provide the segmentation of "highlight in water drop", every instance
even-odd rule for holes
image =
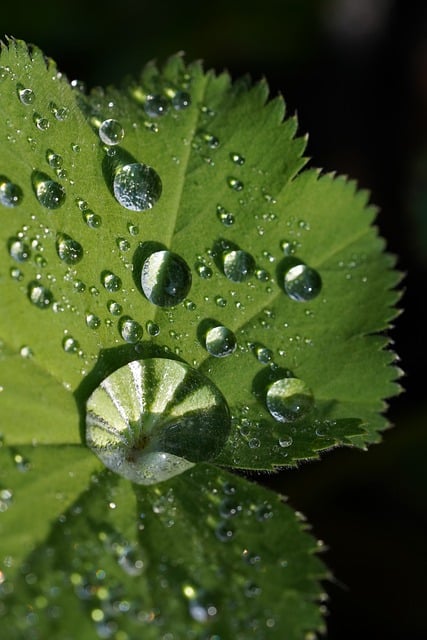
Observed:
[[[314,407],[314,400],[312,392],[302,380],[297,378],[283,378],[270,385],[267,391],[266,398],[267,408],[274,419],[280,422],[292,422],[306,415]]]
[[[42,206],[52,210],[59,208],[64,203],[66,195],[64,187],[55,181],[51,179],[48,175],[38,171],[34,171],[32,175],[32,182],[34,191],[38,201]]]
[[[3,206],[11,208],[18,206],[22,200],[23,196],[22,189],[16,184],[11,181],[6,177],[0,174],[0,202]]]
[[[153,253],[146,259],[142,267],[141,280],[141,286],[144,293],[148,300],[154,304],[161,307],[174,306],[185,299],[191,287],[192,279],[191,272],[186,262],[178,255],[166,250],[161,250]]]
[[[156,171],[151,167],[142,163],[135,162],[127,164],[121,165],[114,172],[113,187],[114,195],[118,203],[128,210],[139,211],[144,211],[152,208],[159,199],[162,191],[162,183],[160,178]]]

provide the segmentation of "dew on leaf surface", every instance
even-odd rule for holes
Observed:
[[[101,321],[99,317],[95,314],[91,313],[87,313],[85,317],[85,321],[87,326],[92,329],[98,329],[101,324]]]
[[[4,176],[0,176],[0,202],[3,206],[11,208],[18,206],[22,200],[23,196],[22,189],[17,185]]]
[[[113,187],[114,196],[120,205],[129,210],[140,211],[151,209],[159,199],[162,191],[162,183],[160,178],[156,171],[151,167],[142,163],[135,162],[118,166],[114,174]]]
[[[64,351],[69,354],[74,354],[78,352],[80,348],[80,345],[78,341],[71,336],[68,335],[63,338],[62,342],[62,346]]]
[[[33,117],[33,121],[39,131],[46,131],[50,126],[49,120],[46,118],[37,113],[35,113]]]
[[[187,92],[182,90],[178,90],[173,96],[171,100],[171,103],[174,109],[178,111],[188,108],[191,104],[191,95]]]
[[[304,381],[298,378],[283,378],[270,385],[267,391],[266,398],[267,408],[274,419],[280,422],[292,422],[304,416],[313,408],[314,402],[313,394]]]
[[[121,337],[127,342],[133,344],[137,343],[142,339],[143,333],[143,328],[138,322],[131,318],[127,316],[123,316],[119,322],[119,329]]]
[[[116,275],[112,272],[108,270],[106,270],[101,273],[101,282],[106,290],[111,293],[119,291],[121,289],[122,283],[120,277]]]
[[[243,182],[234,177],[228,177],[227,179],[227,183],[230,188],[235,191],[242,191],[244,187],[244,186]]]
[[[24,87],[23,85],[18,85],[17,91],[18,95],[20,101],[23,105],[28,106],[34,103],[36,97],[34,92],[32,89]]]
[[[151,358],[130,362],[105,378],[88,399],[86,409],[86,443],[108,468],[134,482],[147,485],[160,482],[191,468],[194,463],[212,459],[220,452],[228,436],[230,427],[230,415],[225,399],[213,383],[197,371],[184,363],[166,358]]]
[[[64,187],[52,179],[46,174],[35,170],[32,175],[32,183],[35,194],[40,204],[48,209],[57,209],[64,203],[66,195]]]
[[[173,306],[179,303],[185,299],[191,287],[192,279],[191,272],[185,260],[178,255],[166,250],[160,250],[152,253],[144,262],[141,274],[141,286],[144,293],[148,300],[154,304],[162,307]]]
[[[18,237],[11,237],[8,242],[8,247],[9,253],[12,258],[18,262],[26,262],[30,258],[31,252],[30,246]]]
[[[98,134],[101,141],[105,144],[110,146],[114,146],[118,144],[123,140],[124,136],[124,130],[120,122],[114,119],[105,119],[100,125],[98,130]]]
[[[59,169],[62,167],[63,163],[63,159],[61,155],[56,153],[52,150],[48,149],[46,153],[46,160],[50,167],[54,169]]]
[[[58,233],[56,239],[56,250],[59,258],[66,264],[70,265],[78,263],[83,257],[83,248],[80,243],[67,234],[63,233]]]
[[[151,336],[154,337],[158,336],[160,332],[160,328],[158,324],[152,321],[147,321],[146,326],[147,333]]]
[[[241,282],[245,280],[253,273],[255,266],[254,258],[248,253],[240,249],[238,250],[233,250],[224,252],[222,258],[224,275],[230,280],[234,282]]]
[[[91,210],[87,209],[87,210],[83,211],[83,219],[87,225],[89,227],[93,229],[97,229],[101,226],[102,222],[102,218]]]
[[[291,299],[300,302],[310,301],[321,292],[322,284],[319,272],[303,263],[294,265],[286,271],[284,275],[284,290]]]
[[[107,303],[107,308],[110,314],[117,316],[121,315],[123,310],[122,305],[116,301],[110,299]]]
[[[47,309],[52,304],[53,300],[53,296],[52,292],[38,281],[33,281],[28,284],[28,298],[32,304],[40,309]]]
[[[153,117],[158,117],[164,115],[167,111],[169,106],[169,102],[167,98],[163,96],[156,94],[151,94],[146,97],[144,104],[144,110],[148,116]]]
[[[233,332],[225,326],[220,325],[208,329],[205,336],[205,347],[209,354],[219,358],[229,356],[236,350],[237,344],[236,338]]]
[[[245,158],[240,154],[235,152],[231,152],[229,155],[230,158],[233,163],[237,165],[242,166],[245,162]]]

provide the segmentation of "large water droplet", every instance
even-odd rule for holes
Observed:
[[[107,145],[112,146],[119,144],[122,140],[124,136],[124,130],[121,124],[117,120],[113,119],[108,119],[103,121],[99,127],[98,133],[100,138],[103,143]]]
[[[75,264],[81,260],[83,256],[83,248],[80,243],[75,240],[68,235],[64,233],[58,233],[56,239],[56,250],[58,255],[61,260],[67,264]]]
[[[321,291],[322,284],[320,276],[316,270],[303,263],[294,265],[284,273],[284,287],[285,291],[290,298],[296,301],[302,302],[309,301],[316,297]]]
[[[224,326],[211,327],[206,333],[205,340],[206,351],[207,350],[209,354],[215,357],[224,357],[232,354],[236,350],[237,344],[236,337],[232,331]]]
[[[267,408],[274,419],[280,422],[292,422],[304,416],[312,409],[314,402],[313,394],[306,384],[301,379],[295,378],[283,378],[271,384],[267,391],[266,400]]]
[[[37,281],[31,281],[28,286],[28,296],[31,303],[37,307],[41,309],[46,309],[52,304],[53,300],[53,294],[49,289],[42,285]]]
[[[38,200],[41,205],[49,209],[57,209],[64,203],[66,195],[64,187],[50,178],[48,175],[34,170],[32,177],[33,189]]]
[[[234,282],[241,282],[245,280],[253,273],[255,266],[254,258],[248,253],[240,249],[238,250],[226,251],[223,255],[223,269],[226,277]]]
[[[162,185],[160,177],[155,170],[151,167],[142,163],[135,162],[119,166],[115,172],[113,182],[113,189],[115,198],[121,205],[127,209],[135,211],[142,211],[150,209],[154,206],[160,197],[162,190]]]
[[[7,178],[4,176],[0,176],[0,203],[4,206],[12,208],[20,204],[22,199],[23,195],[22,189],[17,185],[13,183]]]
[[[161,250],[153,253],[146,259],[142,267],[141,280],[142,290],[149,301],[158,306],[173,306],[184,300],[190,290],[192,281],[191,272],[186,262],[178,255],[166,250]]]
[[[139,484],[149,485],[166,480],[192,467],[194,463],[212,459],[218,455],[228,436],[230,425],[230,416],[226,402],[219,390],[204,376],[184,363],[169,359],[154,358],[130,362],[107,377],[87,400],[86,428],[86,443],[107,467],[126,478]]]

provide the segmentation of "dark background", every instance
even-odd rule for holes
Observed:
[[[83,79],[89,86],[118,83],[125,74],[137,74],[145,62],[156,58],[160,63],[177,51],[185,51],[187,61],[202,59],[206,68],[227,69],[234,78],[248,72],[256,80],[266,76],[273,94],[283,93],[290,113],[298,112],[301,133],[310,132],[308,151],[314,165],[349,175],[372,192],[371,200],[381,208],[377,221],[390,251],[398,256],[398,267],[406,273],[403,312],[391,334],[406,374],[402,381],[405,392],[390,402],[388,416],[394,428],[385,433],[383,443],[363,452],[342,449],[325,455],[322,460],[265,480],[266,484],[289,496],[290,505],[306,514],[315,535],[326,542],[328,549],[324,556],[337,581],[326,586],[329,593],[328,639],[378,638],[416,640],[427,637],[426,604],[426,558],[427,438],[425,428],[427,409],[424,372],[427,354],[424,340],[427,268],[427,2],[423,0],[246,0],[218,0],[214,3],[157,0],[134,2],[128,0],[99,2],[50,0],[36,3],[17,1],[3,4],[0,14],[0,35],[11,35],[38,45],[70,79]]]

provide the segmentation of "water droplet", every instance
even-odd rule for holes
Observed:
[[[203,263],[197,263],[195,268],[199,276],[204,279],[208,279],[212,277],[213,273],[211,268],[210,267]]]
[[[221,501],[219,508],[219,514],[224,518],[231,518],[236,516],[242,509],[241,505],[234,499],[230,498],[226,498]]]
[[[115,316],[118,316],[122,314],[123,308],[122,310],[122,305],[117,302],[113,300],[111,300],[107,302],[107,308],[110,313]]]
[[[235,222],[235,218],[233,214],[225,209],[222,205],[217,205],[216,212],[217,212],[217,216],[220,221],[223,225],[228,227],[232,226]]]
[[[158,306],[173,306],[184,300],[190,290],[192,281],[191,272],[186,262],[178,255],[166,250],[161,250],[153,253],[146,259],[143,265],[141,276],[141,284],[143,292],[149,301]]]
[[[209,354],[215,357],[224,357],[232,354],[236,350],[237,344],[236,337],[232,331],[224,326],[211,327],[206,333],[205,340],[206,351],[207,350]]]
[[[287,448],[291,446],[293,444],[293,440],[292,436],[288,435],[287,436],[283,436],[279,438],[279,446],[283,448]]]
[[[8,242],[8,248],[10,256],[15,260],[19,262],[26,262],[30,258],[31,252],[29,245],[24,242],[24,241],[17,237],[11,237]]]
[[[90,328],[94,330],[98,329],[101,324],[101,322],[100,318],[96,315],[92,313],[87,313],[85,317],[86,325]]]
[[[259,448],[261,445],[259,438],[253,437],[254,438],[250,438],[248,442],[248,446],[252,449]]]
[[[229,187],[235,191],[239,191],[243,190],[244,187],[243,182],[234,177],[228,177],[227,179],[227,183]]]
[[[261,592],[261,588],[255,583],[251,581],[250,581],[245,584],[244,588],[244,592],[247,597],[252,598],[257,597]]]
[[[146,97],[144,104],[144,110],[148,116],[153,117],[158,117],[163,115],[167,112],[169,104],[168,99],[160,95],[151,95],[151,94]]]
[[[13,498],[13,494],[12,490],[8,489],[1,489],[0,492],[0,513],[7,511],[10,507],[12,503]]]
[[[221,296],[217,296],[216,295],[215,300],[216,305],[222,308],[223,308],[227,305],[227,301]]]
[[[160,328],[158,324],[152,321],[148,321],[146,324],[146,329],[149,335],[153,337],[154,337],[158,336],[160,332]]]
[[[248,253],[242,250],[233,250],[224,252],[222,257],[224,274],[228,279],[234,282],[241,282],[245,280],[253,273],[255,266],[254,258]]]
[[[285,272],[284,279],[284,289],[288,296],[293,300],[301,302],[309,301],[316,297],[321,291],[322,284],[320,276],[317,271],[303,263],[293,266]]]
[[[27,345],[23,345],[20,349],[20,353],[21,357],[26,358],[30,358],[34,356],[32,349]]]
[[[182,90],[178,90],[172,98],[171,102],[174,109],[179,111],[188,108],[191,104],[191,98],[190,94]]]
[[[83,212],[83,218],[87,225],[89,227],[93,229],[97,229],[101,226],[102,222],[102,220],[100,216],[89,209],[88,209]]]
[[[59,169],[61,168],[63,163],[63,159],[61,155],[56,153],[52,150],[48,149],[46,153],[46,159],[50,167],[54,169]]]
[[[295,378],[283,378],[275,382],[269,386],[266,397],[267,408],[274,419],[280,422],[292,422],[304,416],[312,409],[314,402],[313,394],[306,384],[301,379]]]
[[[69,112],[68,108],[64,106],[62,107],[58,107],[54,102],[50,102],[49,107],[49,108],[51,112],[58,121],[64,121],[68,116]]]
[[[56,250],[59,257],[62,261],[69,265],[78,263],[83,257],[83,248],[80,243],[72,238],[68,235],[64,233],[58,233],[56,239]]]
[[[32,89],[23,87],[22,85],[18,85],[18,96],[20,100],[23,105],[28,106],[34,103],[36,97],[35,94]]]
[[[34,124],[35,124],[37,128],[41,131],[45,131],[49,128],[50,124],[48,119],[44,117],[39,114],[35,113],[33,117]]]
[[[53,300],[53,295],[51,291],[47,288],[42,285],[37,281],[31,281],[28,286],[28,296],[31,303],[37,307],[41,309],[46,309],[52,304]]]
[[[254,345],[254,352],[259,362],[263,364],[267,364],[272,361],[273,354],[271,350],[261,345]]]
[[[142,163],[136,162],[119,166],[114,174],[113,187],[114,195],[116,199],[124,208],[135,211],[142,211],[150,209],[154,206],[160,197],[162,190],[162,185],[160,177],[155,170],[151,167]]]
[[[142,327],[138,322],[127,316],[125,316],[120,319],[119,324],[119,329],[121,337],[127,342],[133,344],[141,341],[143,335],[143,331]]]
[[[230,417],[226,402],[219,390],[204,376],[184,363],[164,358],[152,358],[128,363],[107,377],[88,399],[86,419],[86,443],[107,467],[126,478],[139,484],[148,485],[163,481],[188,469],[195,463],[216,457],[227,439],[230,427]]]
[[[125,252],[129,250],[130,249],[130,245],[129,241],[124,238],[120,237],[116,239],[116,243],[120,251]]]
[[[36,197],[41,205],[49,209],[57,209],[64,203],[66,195],[64,187],[50,178],[48,175],[38,171],[34,171],[32,175],[32,182]]]
[[[138,225],[132,224],[133,223],[128,223],[127,227],[130,234],[130,235],[135,236],[137,236],[139,233],[139,229]]]
[[[229,156],[232,162],[240,166],[241,166],[245,163],[245,159],[241,154],[233,152],[231,152]]]
[[[113,119],[108,119],[103,121],[99,127],[98,133],[100,138],[103,143],[107,145],[112,146],[116,145],[120,143],[124,137],[124,130],[121,124],[117,120]]]
[[[223,542],[227,542],[231,541],[234,535],[234,529],[228,521],[221,521],[215,529],[215,534],[218,539]]]
[[[69,354],[73,354],[77,353],[80,347],[79,342],[76,340],[71,336],[68,335],[63,338],[62,342],[62,346],[64,351]]]
[[[122,282],[120,278],[111,271],[106,270],[102,272],[101,277],[101,282],[106,290],[112,293],[120,290],[122,286]]]
[[[11,268],[10,271],[10,275],[14,280],[21,281],[23,280],[24,276],[23,272],[20,269],[16,268]]]
[[[22,189],[17,185],[13,183],[8,179],[4,176],[0,176],[0,202],[2,205],[10,208],[18,206],[22,200],[23,196]]]

